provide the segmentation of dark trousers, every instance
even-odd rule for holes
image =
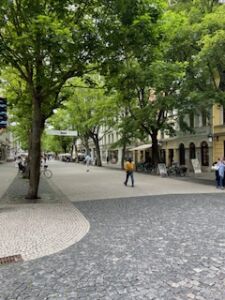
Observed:
[[[224,187],[225,185],[225,176],[222,177],[222,179],[219,175],[219,173],[217,169],[215,172],[216,186],[219,187]]]
[[[25,166],[23,166],[21,162],[19,163],[18,164],[19,169],[23,174],[25,171]]]
[[[127,184],[130,176],[131,180],[132,186],[134,186],[134,180],[133,171],[127,171],[126,174],[126,179],[124,183],[126,186]]]

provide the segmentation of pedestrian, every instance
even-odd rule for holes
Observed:
[[[109,156],[107,156],[106,161],[107,159],[107,164],[109,164]]]
[[[134,187],[134,174],[133,176],[134,168],[134,164],[131,158],[129,158],[126,162],[124,166],[124,168],[126,172],[126,179],[124,183],[125,186],[126,184],[126,187],[129,179],[130,176],[131,180],[132,187]]]
[[[26,169],[24,162],[24,161],[21,156],[18,156],[16,163],[17,163],[18,167],[20,172],[25,173],[25,169]]]
[[[90,155],[89,154],[88,152],[84,160],[86,164],[86,171],[89,172],[90,165],[92,160]]]
[[[223,158],[222,160],[221,158],[217,164],[216,164],[218,168],[219,181],[219,185],[218,187],[222,189],[224,189],[224,183],[223,185],[224,178],[225,166]]]
[[[218,165],[220,161],[219,157],[218,160],[214,162],[212,166],[212,170],[216,171],[215,172],[215,176],[216,186],[218,189],[220,185],[219,170],[218,172],[219,166],[220,165]]]

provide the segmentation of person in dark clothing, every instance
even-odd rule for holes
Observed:
[[[26,168],[21,157],[19,155],[17,161],[18,167],[20,172],[24,173],[26,169]]]
[[[220,158],[219,157],[217,161],[213,163],[213,170],[215,170],[215,175],[216,187],[219,188],[221,184],[220,180],[219,169]],[[224,184],[223,185],[224,187]]]

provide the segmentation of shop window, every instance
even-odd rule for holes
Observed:
[[[201,143],[201,160],[202,166],[209,166],[209,150],[207,142],[206,143],[205,141]]]

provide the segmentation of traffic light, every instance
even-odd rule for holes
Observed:
[[[7,126],[7,102],[5,98],[0,97],[0,129],[2,128],[6,128]]]

